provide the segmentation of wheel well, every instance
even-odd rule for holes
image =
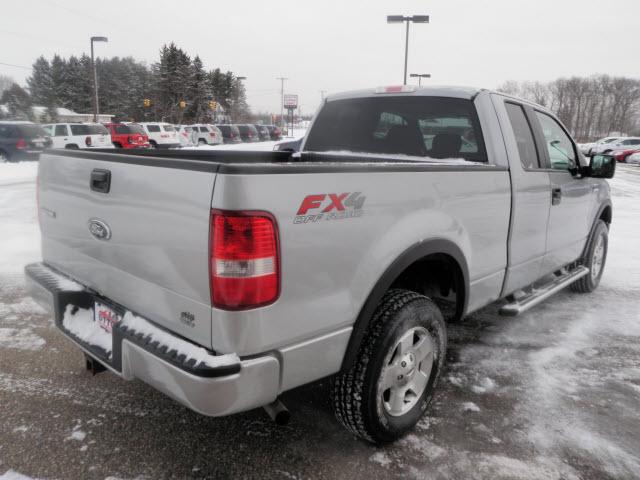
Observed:
[[[467,306],[469,278],[467,262],[463,253],[458,246],[445,239],[432,239],[417,244],[407,250],[394,261],[381,276],[369,294],[356,319],[342,364],[341,371],[347,371],[352,367],[359,352],[361,343],[381,299],[390,288],[402,288],[430,296],[441,309],[446,320],[462,319]]]
[[[604,208],[599,217],[599,219],[603,220],[607,225],[608,227],[611,223],[612,219],[612,210],[610,206],[608,206]]]
[[[455,259],[447,254],[438,253],[429,255],[414,262],[405,269],[392,284],[390,288],[400,288],[417,292],[431,298],[440,308],[446,320],[459,320],[463,314],[465,290],[464,278],[462,270]]]
[[[122,148],[122,144],[119,142],[112,142],[115,147],[118,148]]]

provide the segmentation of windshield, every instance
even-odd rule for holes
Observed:
[[[487,162],[482,133],[474,105],[470,100],[454,98],[418,96],[405,97],[370,97],[331,101],[322,109],[309,134],[305,149],[309,151],[344,151],[358,153],[405,155],[443,159],[460,159],[479,162]]]

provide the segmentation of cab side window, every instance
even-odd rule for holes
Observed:
[[[522,106],[514,103],[506,102],[505,106],[515,137],[522,166],[526,169],[540,169],[540,162],[532,131]]]
[[[65,125],[56,125],[55,128],[54,132],[54,136],[67,136],[67,126]]]
[[[577,164],[577,159],[575,149],[573,143],[570,138],[555,119],[546,114],[536,111],[536,116],[540,124],[545,140],[549,156],[552,169],[563,170],[574,168]]]

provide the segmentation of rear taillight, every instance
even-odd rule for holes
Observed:
[[[87,136],[85,139],[85,143],[88,147],[92,145],[92,140],[90,136]]]
[[[24,138],[20,138],[17,142],[15,146],[15,148],[20,150],[25,149],[27,148],[27,144]]]
[[[274,302],[279,294],[280,276],[278,238],[277,224],[273,216],[265,212],[223,212],[214,210],[211,215],[210,250],[210,282],[212,303],[215,307],[230,310],[236,310],[253,308]]]

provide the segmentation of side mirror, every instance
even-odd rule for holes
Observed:
[[[613,156],[597,154],[591,157],[587,175],[594,178],[611,178],[614,176],[616,165],[616,161]]]

